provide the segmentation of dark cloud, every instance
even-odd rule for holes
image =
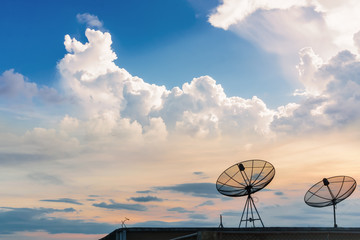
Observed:
[[[284,195],[284,193],[280,191],[276,191],[278,192],[274,192],[275,195],[282,196]]]
[[[88,197],[94,198],[99,197],[101,196],[97,195],[88,195]]]
[[[227,216],[237,216],[235,217],[241,216],[242,212],[232,211],[234,212],[224,212],[220,215]]]
[[[155,187],[155,189],[160,190],[167,190],[175,192],[180,192],[185,194],[189,194],[193,196],[199,197],[212,198],[217,198],[221,197],[219,193],[216,190],[215,184],[211,183],[186,183],[184,184],[180,184],[171,186],[167,186]]]
[[[74,199],[66,198],[62,198],[58,199],[47,199],[41,200],[39,201],[50,202],[54,202],[67,203],[79,205],[83,205],[83,204]]]
[[[214,202],[212,200],[208,200],[198,205],[198,207],[203,206],[207,206],[214,205]]]
[[[174,211],[180,213],[192,213],[193,211],[186,210],[185,208],[179,207],[173,207],[175,208],[166,209],[169,211]]]
[[[104,202],[98,203],[94,203],[93,206],[107,209],[118,210],[123,210],[140,211],[146,211],[147,209],[147,207],[143,205],[139,204],[130,204],[118,203],[112,200],[110,200],[111,203],[109,204]]]
[[[203,214],[202,214],[189,214],[188,216],[189,218],[193,219],[204,220],[209,218],[205,215]]]
[[[209,178],[208,175],[207,177],[205,173],[200,171],[195,171],[197,172],[193,172],[193,174],[201,178],[201,179],[205,179]]]
[[[52,234],[65,233],[95,234],[104,234],[109,232],[118,226],[104,223],[89,222],[81,220],[70,220],[63,218],[49,217],[46,215],[61,212],[75,212],[76,210],[72,208],[59,209],[47,208],[6,208],[4,207],[0,209],[0,219],[1,225],[0,230],[0,234],[11,234],[17,232],[28,231],[26,232],[44,231]]]
[[[142,191],[136,191],[136,193],[143,193],[144,194],[153,193],[153,191],[149,190],[146,190]]]
[[[155,196],[152,196],[148,195],[150,196],[140,197],[132,197],[128,200],[131,200],[137,202],[161,202],[164,200]]]

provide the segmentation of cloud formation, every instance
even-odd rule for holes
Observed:
[[[305,96],[302,102],[296,105],[289,105],[288,113],[276,115],[271,125],[273,130],[279,133],[282,132],[290,133],[303,132],[309,132],[315,129],[321,129],[340,128],[356,122],[360,117],[360,110],[356,107],[359,103],[360,81],[360,63],[356,55],[348,51],[341,51],[327,62],[324,61],[315,54],[311,48],[307,48],[300,51],[301,60],[298,67],[300,74],[300,78],[304,85],[304,89],[295,91],[296,93]]]
[[[77,14],[76,17],[79,23],[85,23],[87,26],[88,27],[102,28],[103,26],[103,22],[99,20],[100,19],[96,16],[88,13],[85,13],[81,14]]]
[[[147,209],[147,207],[143,205],[139,204],[134,204],[118,203],[113,200],[110,200],[110,203],[100,202],[102,203],[95,203],[92,205],[96,207],[103,208],[113,210],[122,210],[139,211],[146,211]]]
[[[161,202],[164,200],[155,196],[153,196],[147,195],[149,196],[137,197],[132,197],[128,199],[136,202]]]
[[[9,104],[13,104],[14,102],[21,103],[27,103],[35,98],[45,103],[59,103],[64,101],[63,97],[53,88],[47,86],[43,86],[39,87],[36,83],[29,81],[26,77],[19,73],[15,72],[13,68],[2,73],[0,77],[0,97],[3,103]]]
[[[92,129],[92,134],[111,134],[120,135],[129,134],[137,138],[165,140],[169,133],[179,133],[199,137],[216,137],[223,134],[251,132],[260,135],[269,134],[269,125],[275,112],[268,109],[263,101],[255,96],[251,99],[245,99],[238,97],[227,97],[222,87],[213,79],[209,76],[196,77],[189,83],[183,84],[182,88],[176,87],[168,91],[164,86],[158,86],[154,84],[149,84],[139,77],[133,76],[125,70],[115,65],[114,61],[117,57],[111,48],[112,39],[109,33],[87,29],[85,34],[89,42],[84,44],[67,35],[65,39],[65,48],[69,53],[59,62],[58,67],[62,77],[62,85],[64,89],[77,103],[82,110],[77,112],[76,116],[71,116],[74,122],[78,119],[87,119],[84,125]]]
[[[348,49],[352,51],[357,50],[352,36],[360,30],[359,15],[355,13],[360,9],[360,3],[349,0],[340,2],[322,0],[308,1],[269,1],[257,0],[253,1],[245,0],[224,0],[209,17],[209,21],[213,26],[231,30],[248,39],[258,44],[267,51],[283,54],[295,53],[300,49],[304,47],[310,46],[323,57],[327,58],[331,56],[341,49]]]
[[[360,65],[358,55],[350,51],[340,51],[329,59],[323,58],[315,46],[303,48],[303,44],[321,41],[322,36],[328,37],[329,32],[325,29],[325,35],[318,35],[320,29],[327,26],[327,21],[317,7],[291,1],[277,6],[255,0],[255,6],[228,26],[230,30],[240,31],[250,38],[271,39],[264,48],[279,53],[290,43],[291,50],[301,47],[299,54],[300,60],[297,66],[301,87],[294,92],[301,100],[271,110],[263,100],[255,96],[246,100],[240,96],[228,97],[220,84],[210,76],[200,76],[190,79],[181,86],[168,89],[164,86],[150,84],[115,64],[117,57],[112,48],[111,33],[87,29],[85,33],[88,41],[83,43],[66,34],[64,44],[67,53],[58,64],[61,90],[38,85],[11,69],[0,75],[0,97],[3,101],[3,106],[16,103],[33,104],[36,110],[43,109],[43,103],[66,109],[44,124],[38,123],[22,132],[4,134],[0,135],[0,164],[7,167],[22,164],[37,164],[36,172],[25,174],[21,172],[15,176],[24,176],[40,184],[59,188],[66,184],[56,173],[46,173],[46,166],[69,170],[70,165],[72,170],[68,177],[76,183],[68,183],[69,188],[73,186],[84,189],[82,181],[91,181],[83,175],[76,176],[77,167],[83,172],[84,166],[98,179],[114,182],[109,176],[128,180],[129,171],[135,176],[138,185],[134,188],[124,190],[133,193],[134,189],[152,189],[154,183],[142,184],[144,172],[152,171],[138,163],[152,160],[154,166],[167,166],[168,160],[161,162],[163,157],[173,156],[175,152],[167,153],[166,146],[175,145],[178,152],[185,149],[186,158],[191,150],[200,151],[198,155],[211,156],[205,163],[212,166],[204,172],[196,171],[203,162],[193,159],[187,173],[193,173],[192,177],[214,177],[213,167],[220,162],[218,154],[223,155],[230,147],[218,152],[207,145],[206,150],[196,149],[201,144],[188,147],[190,140],[217,140],[241,146],[230,149],[234,155],[246,153],[252,146],[249,142],[257,143],[261,140],[274,140],[277,136],[313,133],[317,131],[341,128],[359,121]],[[0,212],[0,220],[10,219],[6,226],[12,234],[17,223],[17,231],[46,231],[50,233],[91,233],[108,232],[114,229],[114,225],[52,217],[57,213],[72,213],[76,209],[26,209],[8,208]],[[157,191],[167,191],[163,194],[182,194],[193,197],[190,203],[202,210],[211,208],[220,196],[213,183],[181,183],[189,180],[184,179],[151,190],[137,191],[148,196],[134,197],[125,197],[138,203],[156,202],[169,212],[186,214],[190,218],[196,219],[195,223],[191,221],[167,223],[161,222],[144,222],[141,226],[196,226],[215,225],[210,222],[200,222],[208,217],[181,206],[174,207],[162,206],[163,199],[148,194]],[[98,211],[117,210],[131,211],[135,214],[152,210],[145,204],[120,203],[113,200],[102,202],[105,195],[102,191],[99,195],[89,195],[92,208]],[[81,205],[80,201],[70,198],[40,200],[46,202]],[[92,15],[80,15],[85,23],[100,26]],[[360,39],[358,31],[353,37],[356,47],[360,46]],[[283,192],[273,192],[281,199],[290,194]],[[299,30],[293,26],[306,20],[303,28]],[[284,27],[284,32],[295,31],[288,35],[276,30]],[[337,43],[329,41],[322,48]],[[172,165],[172,174],[176,174],[177,168]],[[22,214],[18,223],[12,221]],[[264,29],[256,29],[260,24]],[[312,33],[304,37],[304,32]],[[25,226],[29,221],[32,225]]]
[[[303,48],[300,52],[300,62],[297,67],[300,83],[305,87],[296,91],[297,95],[303,96],[303,101],[299,103],[290,103],[277,109],[269,109],[263,101],[255,96],[250,99],[244,99],[240,97],[227,97],[221,85],[209,76],[198,77],[180,87],[169,90],[162,86],[147,83],[142,79],[132,75],[125,70],[115,65],[114,61],[117,57],[111,47],[112,41],[109,33],[87,29],[85,34],[89,42],[84,44],[67,35],[64,44],[68,52],[58,65],[61,76],[61,85],[65,94],[61,99],[73,99],[73,108],[63,118],[58,126],[59,130],[37,128],[24,135],[32,135],[34,139],[42,139],[40,145],[48,144],[53,141],[45,141],[45,135],[59,135],[55,139],[62,140],[56,145],[67,144],[65,138],[69,138],[76,143],[62,149],[74,148],[80,139],[99,139],[110,138],[132,140],[138,143],[148,140],[164,141],[171,135],[184,135],[199,138],[215,138],[223,136],[239,137],[244,135],[271,138],[279,133],[290,132],[296,126],[297,131],[308,131],[315,128],[324,129],[338,124],[354,121],[358,116],[358,111],[351,108],[356,104],[357,72],[357,56],[347,51],[341,52],[328,61],[323,60],[312,48]],[[26,96],[32,98],[39,95],[41,91],[36,85],[26,80],[22,75],[10,70],[3,73],[1,78],[2,86],[1,94]],[[353,76],[351,81],[348,76]]]
[[[45,231],[52,234],[61,233],[73,233],[92,234],[107,233],[113,230],[115,226],[110,224],[93,222],[81,220],[71,220],[63,218],[53,217],[47,215],[61,212],[66,213],[73,212],[76,210],[72,208],[61,209],[45,208],[3,208],[0,209],[0,221],[2,222],[2,226],[0,229],[0,234],[10,234],[23,231],[31,232],[36,231]]]
[[[60,198],[58,199],[44,199],[39,201],[47,202],[51,202],[66,203],[80,205],[84,205],[78,201],[74,199],[68,198]]]
[[[211,206],[215,204],[212,200],[208,200],[198,205],[198,207],[205,206]]]
[[[160,190],[164,190],[183,193],[185,194],[189,194],[193,196],[199,197],[210,198],[220,198],[219,194],[216,190],[215,184],[211,183],[185,183],[183,184],[179,184],[171,186],[167,186],[155,187],[155,189]]]
[[[193,211],[186,210],[185,208],[181,207],[175,207],[167,209],[167,211],[182,213],[193,213]]]

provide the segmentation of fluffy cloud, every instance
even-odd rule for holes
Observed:
[[[360,17],[357,13],[360,8],[359,2],[349,0],[340,2],[323,0],[307,1],[269,1],[257,0],[253,1],[245,0],[225,0],[216,9],[213,14],[209,17],[209,21],[213,26],[231,30],[248,39],[255,42],[268,51],[283,54],[295,54],[301,48],[310,46],[323,57],[328,58],[341,49],[355,50],[353,39],[353,35],[360,30]]]
[[[310,47],[300,49],[300,62],[297,67],[300,81],[304,88],[296,91],[296,95],[302,95],[304,100],[299,103],[290,103],[273,110],[268,108],[262,100],[255,96],[250,99],[238,97],[227,97],[221,85],[209,76],[201,76],[170,90],[165,87],[147,83],[142,79],[132,75],[113,62],[117,57],[111,47],[112,41],[109,33],[87,29],[85,34],[89,42],[82,43],[66,34],[64,43],[67,53],[58,65],[61,76],[61,84],[64,94],[63,99],[72,99],[73,105],[63,119],[58,120],[59,124],[52,129],[35,128],[31,131],[26,132],[22,139],[24,144],[51,149],[62,145],[71,152],[80,147],[80,141],[102,141],[110,146],[117,140],[126,139],[128,144],[132,140],[138,143],[146,141],[164,141],[171,135],[185,135],[202,138],[227,136],[272,137],[279,132],[291,132],[295,126],[298,131],[315,129],[313,127],[327,128],[331,126],[355,120],[358,116],[358,110],[353,108],[357,102],[358,76],[358,64],[356,56],[345,50],[327,62]],[[39,86],[26,80],[22,75],[10,70],[1,75],[1,95],[10,97],[21,95],[28,98],[39,96],[49,99],[57,94],[56,90]],[[251,11],[242,16],[241,21],[244,21],[258,11]],[[270,10],[274,7],[261,5],[261,9]],[[289,8],[285,3],[284,7],[275,7],[282,10]]]
[[[269,133],[269,125],[275,112],[268,109],[264,103],[256,97],[249,99],[244,99],[237,97],[228,98],[223,89],[215,80],[208,76],[195,78],[189,83],[183,84],[182,88],[176,87],[169,91],[163,86],[158,86],[154,84],[149,84],[139,77],[133,76],[125,70],[115,65],[114,61],[117,57],[111,48],[111,37],[108,33],[87,29],[85,34],[89,42],[84,44],[67,35],[65,39],[65,48],[69,53],[59,62],[58,67],[62,77],[62,85],[66,92],[73,97],[81,108],[75,115],[65,117],[61,126],[76,125],[79,117],[95,135],[103,134],[107,135],[112,134],[118,135],[128,127],[133,128],[132,133],[136,135],[140,134],[145,139],[153,139],[164,140],[170,131],[200,137],[217,136],[237,132],[241,134],[245,132],[251,132],[262,135]]]
[[[222,4],[216,9],[216,12],[209,17],[209,22],[213,24],[214,26],[223,28],[228,29],[230,25],[232,25],[242,21],[248,16],[252,14],[259,9],[269,10],[272,9],[287,9],[293,6],[304,6],[307,1],[301,1],[293,0],[288,1],[284,0],[276,1],[271,1],[257,0],[253,1],[245,0],[240,1],[234,0],[224,0]]]
[[[26,98],[31,98],[36,95],[37,91],[38,91],[37,86],[35,83],[28,82],[23,75],[14,72],[14,69],[12,69],[5,71],[0,77],[0,95],[3,96],[14,98],[15,97],[22,96]]]
[[[302,96],[300,102],[278,107],[272,116],[270,129],[269,133],[285,133],[289,134],[334,128],[355,122],[360,116],[357,107],[358,103],[359,79],[359,66],[358,57],[352,53],[358,51],[359,45],[360,15],[356,14],[360,9],[360,3],[351,0],[339,2],[322,0],[310,1],[265,1],[259,0],[253,1],[243,0],[239,1],[229,0],[224,0],[209,17],[209,21],[213,26],[232,31],[256,43],[267,51],[279,54],[282,58],[285,71],[295,68],[297,52],[300,56],[300,61],[297,65],[298,77],[294,73],[290,75],[293,79],[297,79],[304,88],[295,90],[295,95]]]
[[[300,65],[298,66],[300,73],[300,79],[304,86],[305,90],[298,90],[297,93],[301,92],[305,97],[301,104],[290,105],[286,108],[282,109],[285,114],[276,116],[272,124],[273,131],[291,133],[304,131],[307,132],[316,129],[325,129],[341,127],[353,123],[359,119],[360,115],[360,111],[357,107],[360,103],[360,63],[357,56],[348,51],[341,51],[327,62],[325,62],[316,55],[312,49],[308,48],[301,51],[300,55],[301,57]]]
[[[37,99],[43,102],[48,103],[59,103],[65,100],[55,89],[47,86],[39,86],[35,83],[30,81],[20,73],[16,73],[13,68],[2,73],[0,77],[0,97],[3,103],[6,103],[7,107],[15,103],[27,104],[31,103],[33,99]]]

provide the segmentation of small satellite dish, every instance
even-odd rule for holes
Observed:
[[[216,185],[217,190],[222,194],[231,197],[235,197],[248,196],[244,207],[239,225],[240,228],[243,221],[245,223],[245,227],[248,227],[248,222],[252,223],[253,227],[255,227],[255,221],[258,220],[260,221],[262,226],[265,227],[255,205],[254,201],[251,195],[252,194],[262,189],[269,184],[274,177],[275,173],[275,169],[272,164],[263,160],[256,159],[252,160],[249,160],[237,163],[227,169],[221,174],[217,180]]]
[[[346,176],[334,176],[336,177],[324,178],[320,181],[311,187],[306,193],[304,197],[304,200],[307,205],[314,207],[320,207],[333,206],[334,222],[334,227],[337,228],[336,219],[335,208],[336,204],[342,201],[351,195],[356,188],[356,181],[352,177]]]

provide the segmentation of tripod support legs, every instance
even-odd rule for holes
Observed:
[[[250,194],[249,194],[245,203],[245,204],[241,218],[239,225],[239,229],[241,226],[242,222],[245,222],[245,227],[247,228],[249,222],[249,228],[251,224],[253,228],[254,226],[255,228],[255,221],[260,220],[262,227],[264,227],[264,225],[260,216],[258,212],[253,199]]]

